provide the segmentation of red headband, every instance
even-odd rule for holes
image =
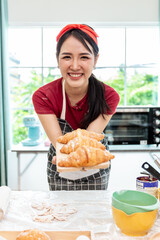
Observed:
[[[62,29],[58,35],[57,34],[56,41],[58,42],[60,38],[61,38],[63,34],[72,29],[79,29],[89,35],[94,41],[98,46],[97,38],[98,36],[97,34],[93,29],[86,25],[80,24],[69,24],[67,25]]]

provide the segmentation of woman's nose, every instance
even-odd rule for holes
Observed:
[[[78,60],[77,59],[73,59],[71,66],[72,69],[76,70],[80,68],[80,65]]]

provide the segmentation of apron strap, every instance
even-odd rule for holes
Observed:
[[[66,108],[66,103],[65,90],[65,81],[63,78],[62,83],[62,87],[63,101],[62,110],[60,118],[64,120],[65,120]]]

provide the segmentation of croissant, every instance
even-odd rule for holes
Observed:
[[[34,240],[32,239],[37,240],[39,239],[44,240],[51,240],[51,238],[43,231],[36,229],[29,229],[25,230],[19,233],[16,239],[17,240]]]
[[[74,151],[80,146],[89,146],[102,149],[103,150],[105,150],[105,146],[100,142],[95,139],[84,136],[78,136],[76,137],[68,142],[68,143],[63,145],[63,146],[60,150],[61,154],[62,153],[68,154]]]
[[[80,135],[89,137],[97,140],[98,141],[102,140],[104,137],[104,135],[102,134],[97,133],[92,131],[88,131],[83,129],[78,129],[76,130],[75,130],[71,132],[64,134],[66,135],[61,136],[58,138],[57,139],[58,142],[64,144],[68,143],[71,140],[76,137]]]
[[[109,151],[100,149],[98,148],[89,147],[85,146],[82,146],[78,148],[77,149],[75,152],[71,152],[67,157],[62,159],[58,162],[58,166],[63,167],[85,167],[94,166],[104,162],[106,162],[114,158],[114,154],[113,156]]]

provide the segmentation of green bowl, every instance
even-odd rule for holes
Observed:
[[[122,191],[117,191],[113,193],[112,198],[112,206],[120,210],[124,211],[128,215],[139,212],[145,212],[152,211],[159,208],[159,202],[157,198],[150,194],[144,192],[133,190],[120,190]]]

